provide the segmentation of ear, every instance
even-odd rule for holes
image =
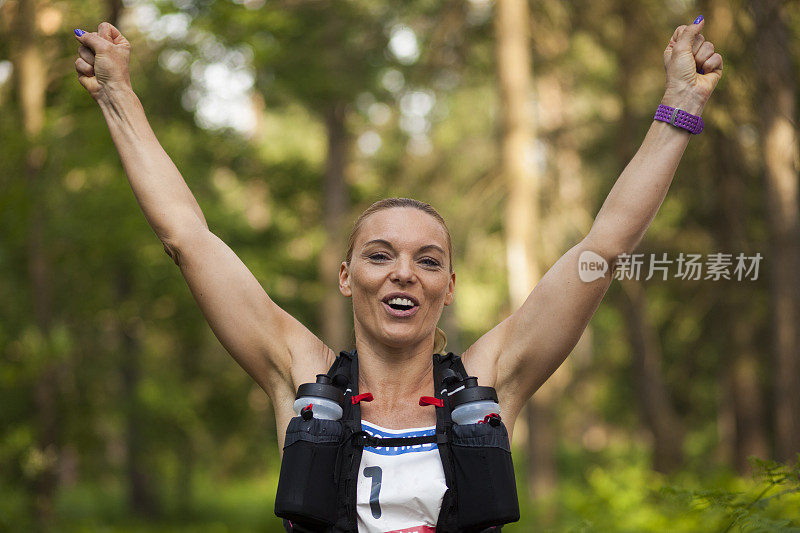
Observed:
[[[350,285],[349,271],[346,262],[342,262],[340,266],[339,277],[339,289],[342,294],[346,297],[352,297],[352,291]]]
[[[454,271],[451,275],[446,296],[445,298],[444,305],[447,306],[451,305],[454,299],[454,293],[456,277]]]

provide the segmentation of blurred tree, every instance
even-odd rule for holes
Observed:
[[[685,432],[683,425],[672,404],[671,395],[662,376],[662,357],[661,342],[657,330],[648,317],[645,290],[640,280],[627,280],[621,283],[624,297],[619,300],[625,321],[633,360],[633,373],[641,420],[653,436],[653,467],[655,471],[667,473],[674,471],[682,465],[683,457],[682,449]]]
[[[204,10],[198,23],[219,28],[219,21],[230,20],[238,22],[220,33],[228,43],[249,42],[255,48],[258,89],[271,96],[274,103],[298,101],[309,108],[324,125],[327,137],[327,153],[320,197],[322,227],[325,233],[319,257],[319,277],[324,293],[319,311],[320,334],[324,341],[335,350],[343,349],[351,344],[351,316],[347,302],[338,291],[338,269],[343,256],[344,240],[347,230],[344,223],[349,217],[348,177],[350,142],[348,116],[356,96],[366,91],[378,91],[380,86],[378,74],[386,64],[386,39],[383,32],[394,16],[394,10],[386,3],[350,0],[346,2],[316,2],[308,3],[289,1],[273,3],[240,18],[245,7],[217,3]]]
[[[116,27],[118,27],[119,21],[125,7],[123,0],[106,0],[107,10],[107,18],[106,20]]]
[[[342,238],[346,231],[345,226],[349,205],[345,173],[348,165],[350,141],[346,122],[347,114],[347,104],[343,101],[330,103],[324,114],[328,145],[323,191],[323,225],[326,235],[323,247],[320,253],[320,279],[325,287],[321,310],[322,338],[327,345],[336,352],[347,349],[354,343],[351,337],[348,317],[352,314],[348,307],[348,302],[338,290],[338,274],[340,265],[343,259]]]
[[[127,492],[129,509],[135,514],[145,517],[154,517],[157,511],[156,499],[153,490],[152,473],[148,471],[144,461],[148,448],[145,429],[147,422],[138,394],[141,379],[142,331],[141,320],[132,320],[121,313],[117,313],[115,326],[117,330],[118,342],[116,346],[118,350],[125,418],[125,457],[128,488]],[[132,268],[124,258],[117,258],[114,276],[115,294],[119,309],[134,298],[133,289]]]
[[[11,43],[11,57],[16,75],[20,120],[25,140],[23,171],[26,184],[27,244],[27,259],[33,316],[38,333],[44,341],[43,347],[48,346],[54,314],[52,279],[53,268],[48,252],[46,195],[49,187],[46,174],[42,172],[48,154],[45,128],[45,94],[48,88],[48,65],[53,56],[52,52],[46,58],[46,39],[41,34],[37,23],[41,2],[37,0],[17,0],[16,14],[11,7],[5,9],[13,15],[7,26],[13,29]],[[40,369],[33,390],[34,401],[36,408],[36,445],[31,450],[32,475],[36,518],[44,525],[52,520],[53,502],[56,486],[59,455],[59,429],[57,418],[59,362],[47,348],[39,356]]]
[[[777,458],[784,461],[793,458],[800,448],[800,389],[797,385],[800,369],[800,286],[796,273],[800,272],[800,211],[798,195],[800,190],[798,167],[800,152],[798,147],[797,106],[798,93],[796,68],[786,51],[790,50],[785,4],[779,0],[766,0],[750,4],[755,22],[756,50],[762,103],[764,169],[767,209],[772,249],[770,265],[774,354],[775,441]]]
[[[509,295],[512,310],[516,310],[522,305],[541,276],[540,239],[541,228],[539,174],[536,166],[532,164],[534,145],[534,128],[531,117],[531,46],[529,32],[531,18],[527,0],[498,0],[495,7],[496,70],[501,109],[500,128],[500,171],[506,187],[505,228]],[[531,496],[538,497],[550,492],[555,488],[557,473],[555,461],[554,392],[551,385],[546,383],[537,392],[527,406],[528,484]]]
[[[753,301],[754,295],[749,295],[746,288],[741,287],[727,292],[724,312],[726,317],[723,323],[730,332],[725,341],[730,358],[722,367],[724,383],[724,399],[720,409],[721,415],[731,416],[730,427],[722,437],[730,442],[722,442],[732,456],[732,463],[739,472],[744,473],[750,470],[749,456],[765,458],[770,456],[766,428],[766,413],[760,375],[764,369],[758,356],[757,339],[759,324],[755,310],[749,308],[748,303]],[[747,209],[744,190],[748,179],[747,166],[741,158],[743,149],[737,138],[720,129],[714,133],[715,159],[714,164],[719,173],[720,209],[718,227],[720,248],[726,250],[747,250],[748,239],[743,223]]]
[[[722,391],[719,409],[722,457],[744,475],[751,470],[750,456],[766,459],[770,456],[765,400],[762,378],[766,368],[759,356],[759,336],[763,321],[758,307],[753,305],[763,288],[750,284],[726,283],[720,326],[727,331],[721,335],[721,368]],[[713,159],[708,160],[708,173],[714,177],[714,187],[718,190],[714,231],[720,249],[752,256],[756,253],[751,244],[757,237],[748,227],[747,221],[759,216],[748,201],[752,189],[757,188],[757,174],[744,156],[747,152],[740,133],[731,124],[752,124],[756,118],[753,112],[757,105],[749,99],[754,96],[745,86],[748,76],[730,76],[715,92],[713,106],[706,115],[706,125],[713,148]],[[702,8],[714,22],[714,41],[716,49],[725,51],[726,68],[733,64],[748,67],[746,54],[753,39],[752,30],[748,28],[749,16],[746,10],[727,1],[712,1]]]

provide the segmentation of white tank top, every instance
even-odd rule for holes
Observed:
[[[364,446],[359,470],[357,488],[358,533],[434,533],[443,497],[447,487],[439,451],[435,443],[408,446],[371,448]],[[435,434],[435,427],[416,428],[397,430],[387,429],[362,420],[361,424],[364,431],[376,437],[409,437]]]

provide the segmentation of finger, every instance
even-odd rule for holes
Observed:
[[[101,22],[98,26],[98,30],[97,32],[99,36],[103,38],[109,42],[113,43],[113,39],[110,34],[111,34],[111,24],[107,22]]]
[[[95,55],[89,48],[84,45],[80,45],[78,51],[79,56],[88,64],[93,66],[95,62]]]
[[[707,73],[710,73],[717,70],[721,71],[723,67],[723,60],[721,54],[715,53],[705,61],[702,66],[703,70]]]
[[[89,77],[94,76],[94,71],[93,67],[81,58],[77,58],[75,63],[76,67],[76,71],[81,75]]]
[[[109,42],[101,37],[95,32],[86,32],[79,36],[75,35],[76,39],[96,54],[104,52],[110,49],[113,45]]]
[[[684,31],[687,26],[685,25],[679,25],[675,30],[670,40],[670,41],[673,45],[677,40],[682,32]]]
[[[702,67],[706,60],[708,60],[714,53],[714,46],[712,42],[706,41],[701,46],[697,53],[695,55],[695,60],[698,67]]]
[[[697,54],[700,48],[706,40],[702,34],[698,34],[694,39],[692,43],[692,54],[695,55]]]
[[[695,38],[700,32],[706,21],[699,16],[695,23],[688,25],[680,34],[673,49],[682,52],[691,50]]]
[[[96,94],[100,87],[95,77],[93,76],[87,76],[78,71],[77,77],[80,84],[88,91],[92,94]]]
[[[685,25],[681,25],[676,28],[668,44],[665,49],[663,54],[665,63],[669,63],[673,50],[678,38],[683,32],[687,26]]]

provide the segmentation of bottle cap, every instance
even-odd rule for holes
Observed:
[[[324,374],[318,374],[316,378],[316,383],[305,383],[300,385],[297,392],[296,398],[312,396],[313,397],[319,397],[331,400],[342,406],[344,402],[344,395],[342,390],[332,384],[331,378]]]
[[[476,377],[467,377],[463,382],[464,388],[448,397],[451,409],[463,404],[476,401],[488,400],[497,403],[498,401],[496,392],[493,387],[482,386],[478,386]]]

